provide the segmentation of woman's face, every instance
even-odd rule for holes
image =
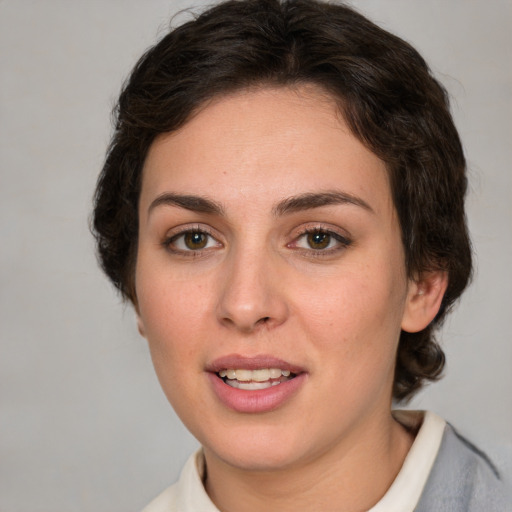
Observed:
[[[136,270],[137,307],[140,330],[148,341],[156,371],[167,397],[187,427],[204,446],[207,454],[240,468],[262,469],[291,467],[361,441],[371,432],[375,434],[389,413],[396,350],[410,295],[401,237],[384,163],[352,136],[332,101],[313,88],[296,91],[283,88],[241,92],[212,102],[179,131],[159,137],[151,147],[144,167],[140,206],[140,232]]]

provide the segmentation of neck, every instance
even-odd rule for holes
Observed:
[[[254,471],[235,467],[216,457],[212,452],[205,448],[207,475],[205,485],[207,493],[218,508],[224,512],[252,512],[275,509],[281,512],[296,512],[302,510],[322,510],[352,512],[368,510],[379,501],[391,485],[399,471],[413,441],[412,435],[393,419],[388,410],[386,417],[370,422],[370,426],[361,431],[361,425],[355,432],[328,449],[305,460],[298,460],[289,466],[269,471]]]

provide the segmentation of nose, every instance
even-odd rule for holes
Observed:
[[[279,270],[270,255],[252,253],[241,257],[234,255],[226,263],[225,271],[222,276],[217,312],[219,322],[225,326],[239,331],[243,333],[250,333],[263,328],[275,328],[286,321],[289,311],[283,287],[283,279],[279,275]]]

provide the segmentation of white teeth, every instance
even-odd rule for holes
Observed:
[[[240,383],[265,383],[273,379],[279,379],[282,377],[289,377],[292,373],[288,370],[283,370],[276,368],[264,368],[253,370],[245,369],[227,369],[219,371],[218,373],[221,378],[225,378]],[[277,385],[280,382],[276,382]]]
[[[252,375],[251,381],[261,382],[269,381],[270,377],[270,370],[268,369],[260,369],[258,370],[251,371]],[[237,374],[238,376],[238,372],[237,370]]]
[[[231,380],[227,382],[230,386],[243,390],[259,390],[268,388],[272,386],[272,384],[270,381],[264,382],[240,382],[237,380]]]
[[[242,369],[236,369],[235,372],[235,376],[236,380],[245,382],[249,382],[252,380],[257,380],[252,378],[252,374],[255,373],[250,370]]]
[[[280,378],[281,374],[282,376],[282,372],[281,370],[276,368],[273,368],[269,370],[270,377],[271,379],[275,379]]]

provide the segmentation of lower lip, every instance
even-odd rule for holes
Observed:
[[[259,390],[241,390],[230,386],[226,383],[214,373],[207,373],[215,394],[224,405],[235,411],[243,413],[260,413],[272,411],[282,406],[291,399],[294,394],[298,392],[299,388],[305,383],[306,373],[299,374],[293,378],[278,385]]]

